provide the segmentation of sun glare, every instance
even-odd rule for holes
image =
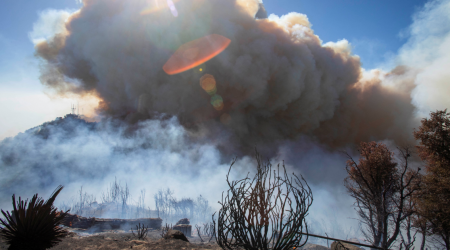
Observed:
[[[175,6],[174,2],[178,2],[180,0],[173,0],[175,1],[169,0],[153,0],[153,3],[148,7],[140,12],[140,15],[146,15],[154,13],[162,10],[166,8],[169,8],[173,16],[174,15],[176,17],[178,16],[178,12]]]

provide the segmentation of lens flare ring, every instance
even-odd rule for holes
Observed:
[[[167,74],[172,75],[180,73],[196,67],[208,61],[216,56],[226,49],[231,42],[231,40],[223,36],[215,34],[213,34],[192,41],[184,44],[180,46],[164,65],[163,69]]]

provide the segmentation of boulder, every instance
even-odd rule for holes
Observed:
[[[306,244],[300,249],[307,250],[329,250],[329,248],[321,245],[306,243],[308,244]]]
[[[184,241],[189,242],[185,235],[181,232],[182,231],[170,229],[164,236],[164,239],[179,239]]]
[[[357,245],[351,245],[353,244],[346,243],[339,241],[334,241],[331,245],[331,250],[363,250],[362,248],[355,246]]]
[[[183,224],[179,224],[172,227],[174,228],[171,229],[181,231],[185,236],[189,237],[193,236],[191,234],[191,230],[192,226],[190,225]]]
[[[354,243],[360,243],[360,239],[359,241],[358,238],[351,238],[346,241],[356,242]]]
[[[189,225],[190,223],[189,219],[187,218],[183,218],[185,219],[181,219],[175,224],[178,225],[182,224],[185,225]]]

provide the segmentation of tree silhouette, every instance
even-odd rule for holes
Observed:
[[[356,199],[356,209],[362,223],[366,225],[366,229],[362,231],[365,237],[373,246],[381,247],[388,249],[395,241],[400,231],[400,227],[403,221],[412,215],[413,211],[405,207],[410,198],[420,187],[420,182],[415,180],[420,178],[419,170],[416,171],[408,170],[408,158],[411,156],[409,148],[399,149],[403,160],[403,166],[399,168],[398,163],[394,161],[394,153],[389,150],[384,144],[373,142],[368,143],[362,142],[359,148],[361,157],[357,164],[347,152],[348,159],[346,169],[349,175],[345,178],[344,184],[351,196]]]
[[[447,110],[441,111],[431,112],[429,119],[424,118],[421,122],[422,124],[417,131],[414,131],[414,136],[416,140],[420,140],[419,145],[416,147],[422,160],[426,161],[426,173],[423,179],[423,185],[422,190],[416,197],[418,212],[427,222],[422,221],[422,225],[428,222],[430,234],[439,236],[443,240],[445,249],[450,249],[450,119]]]

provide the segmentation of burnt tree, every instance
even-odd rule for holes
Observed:
[[[302,233],[304,227],[304,232],[308,233],[307,225],[305,219],[313,200],[311,189],[303,178],[307,188],[295,174],[289,178],[283,163],[282,168],[283,172],[280,176],[280,164],[272,173],[272,166],[269,162],[263,163],[260,155],[256,151],[257,173],[252,180],[248,177],[230,183],[229,174],[235,161],[231,165],[227,177],[229,189],[225,198],[222,196],[221,208],[219,212],[217,243],[224,249],[235,249],[239,248],[250,249],[290,249],[303,246],[309,238]]]
[[[430,119],[422,119],[422,124],[417,131],[414,131],[414,136],[416,140],[420,140],[417,149],[422,160],[426,161],[426,173],[423,178],[423,188],[419,195],[417,195],[417,205],[419,214],[427,221],[421,224],[428,223],[428,234],[440,237],[443,242],[443,246],[447,249],[450,249],[450,119],[447,110],[441,111],[431,112]]]
[[[366,230],[362,230],[365,237],[373,246],[381,247],[387,249],[394,243],[399,233],[402,222],[414,213],[406,207],[406,203],[415,192],[420,188],[419,181],[414,181],[420,177],[419,170],[415,171],[408,169],[408,160],[410,153],[408,148],[400,150],[404,163],[402,167],[398,168],[398,163],[393,160],[394,153],[389,150],[384,144],[373,142],[368,143],[362,142],[359,148],[361,157],[357,164],[349,154],[346,169],[349,175],[344,181],[344,185],[351,196],[356,199],[356,209],[362,223],[366,225]]]
[[[420,250],[425,250],[426,234],[426,224],[423,224],[423,220],[417,212],[417,204],[416,197],[421,190],[419,189],[414,192],[413,189],[421,185],[423,175],[417,175],[416,178],[412,179],[413,183],[407,187],[408,191],[412,192],[411,196],[407,197],[404,208],[405,209],[405,213],[409,213],[411,216],[406,217],[402,224],[403,224],[402,228],[406,234],[404,236],[401,230],[400,235],[401,240],[400,245],[400,250],[404,249],[409,250],[415,249],[414,242],[415,242],[417,233],[422,233],[422,239]],[[408,172],[406,178],[410,180],[412,172]],[[412,230],[415,230],[414,234],[412,234]],[[404,152],[402,152],[404,158]],[[420,167],[418,170],[421,171]]]

